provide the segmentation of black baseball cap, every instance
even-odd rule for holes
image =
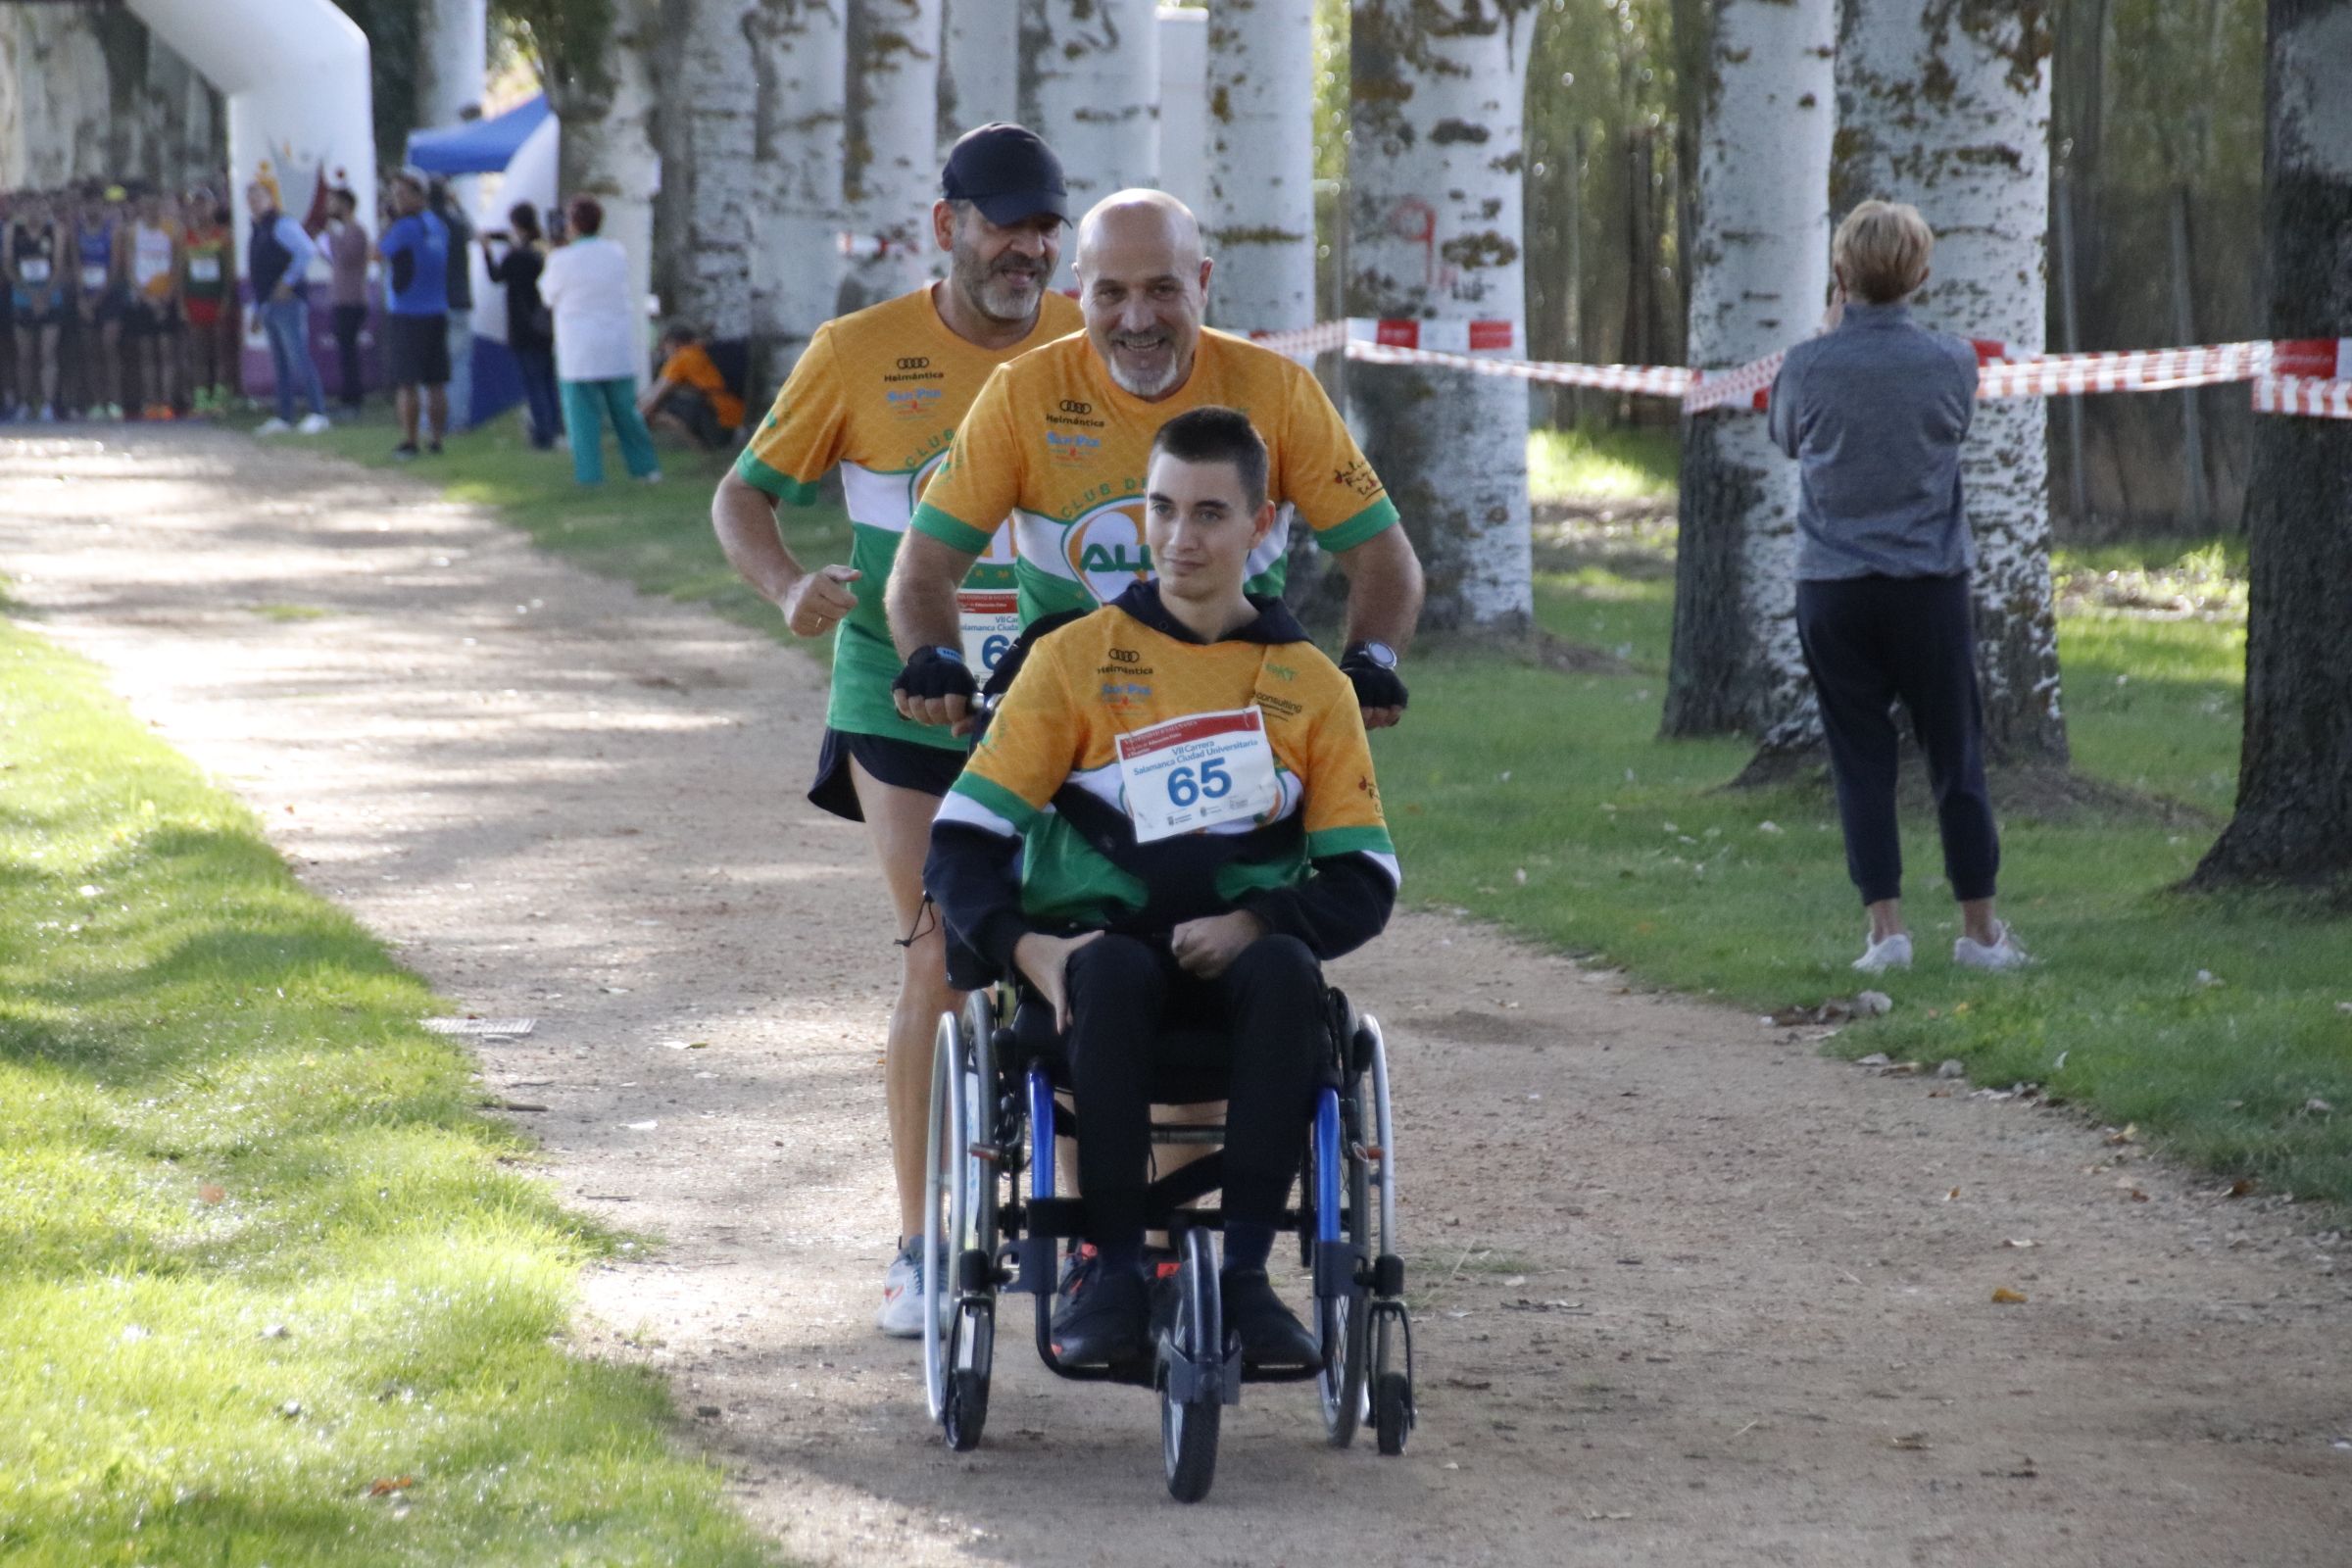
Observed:
[[[942,191],[947,200],[970,200],[992,223],[1010,224],[1045,212],[1067,222],[1065,179],[1060,162],[1045,141],[1027,127],[1007,122],[993,122],[969,130],[953,145],[943,172]]]

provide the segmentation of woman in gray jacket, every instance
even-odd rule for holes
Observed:
[[[1993,910],[2000,848],[1984,777],[1983,729],[1968,577],[1975,554],[1962,498],[1959,453],[1974,414],[1978,363],[1969,342],[1916,325],[1906,300],[1926,281],[1935,236],[1915,208],[1870,200],[1855,209],[1837,229],[1832,256],[1839,289],[1819,335],[1789,350],[1771,393],[1769,418],[1773,439],[1801,466],[1795,614],[1804,658],[1817,689],[1851,877],[1869,912],[1868,947],[1853,967],[1869,974],[1911,966],[1913,946],[1902,919],[1895,800],[1899,742],[1890,708],[1900,700],[1926,754],[1947,874],[1963,918],[1954,962],[1986,970],[2014,970],[2030,960]]]

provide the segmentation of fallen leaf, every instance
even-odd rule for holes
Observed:
[[[1907,1451],[1924,1451],[1931,1447],[1926,1433],[1911,1433],[1897,1436],[1891,1440],[1891,1446],[1898,1450]]]
[[[2003,1243],[2004,1248],[2013,1249],[2031,1249],[2038,1245],[2035,1241],[2029,1239],[2007,1239]]]
[[[219,1204],[225,1200],[225,1191],[220,1185],[207,1183],[199,1186],[198,1195],[201,1201],[208,1204]]]
[[[1947,1191],[1942,1200],[1951,1201],[1958,1200],[1962,1190],[1956,1186]]]
[[[2000,1304],[2023,1304],[2029,1301],[2027,1295],[2007,1287],[2000,1287],[1993,1291],[1990,1298],[1992,1302]]]
[[[402,1476],[395,1478],[380,1478],[370,1483],[368,1490],[370,1496],[381,1496],[407,1491],[416,1485],[415,1477]]]
[[[2110,1132],[2104,1141],[2108,1146],[2122,1146],[2135,1142],[2136,1128],[2135,1124],[2128,1124],[2122,1129]]]
[[[2249,1176],[2239,1178],[2228,1190],[2226,1196],[2232,1199],[2244,1198],[2256,1191],[2258,1184],[2254,1178]]]

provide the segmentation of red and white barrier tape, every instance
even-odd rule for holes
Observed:
[[[2012,362],[2003,343],[1979,341],[1980,399],[2117,392],[2152,392],[2243,381],[2253,382],[2253,407],[2260,412],[2352,419],[2352,338],[2238,342],[2195,347],[2052,355]],[[1387,365],[1423,364],[1525,380],[1682,399],[1688,411],[1765,406],[1786,352],[1722,371],[1671,367],[1575,364],[1495,357],[1517,341],[1512,323],[1497,321],[1398,321],[1353,318],[1259,339],[1295,356],[1343,348],[1350,360]]]

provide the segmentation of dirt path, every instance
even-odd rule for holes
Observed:
[[[1022,1353],[1004,1356],[984,1448],[952,1456],[924,1424],[914,1353],[867,1325],[889,1231],[875,1047],[885,1000],[884,906],[857,832],[802,803],[821,704],[815,666],[703,612],[650,601],[534,554],[514,535],[407,482],[215,433],[0,440],[0,561],[40,627],[106,662],[138,712],[251,800],[295,863],[472,1011],[539,1018],[536,1035],[481,1050],[484,1079],[547,1141],[559,1189],[585,1209],[667,1239],[642,1262],[592,1276],[582,1335],[596,1351],[660,1365],[748,1510],[805,1558],[849,1562],[1246,1563],[2342,1564],[2352,1536],[2352,1298],[2322,1236],[2127,1154],[2063,1117],[1837,1065],[1747,1016],[1652,996],[1442,917],[1411,915],[1340,977],[1386,1019],[1397,1055],[1407,1249],[1417,1269],[1424,1422],[1404,1461],[1324,1450],[1304,1390],[1260,1390],[1229,1420],[1215,1495],[1197,1510],[1165,1501],[1148,1397],[1056,1384]]]

